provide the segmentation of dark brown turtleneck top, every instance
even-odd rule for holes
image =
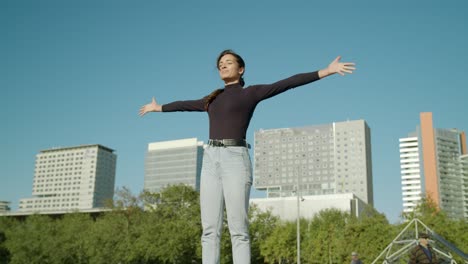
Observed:
[[[209,122],[210,126],[209,133],[210,139],[245,139],[247,130],[254,111],[258,103],[264,100],[296,87],[310,83],[319,80],[318,70],[315,72],[298,74],[283,80],[271,84],[263,85],[254,85],[244,88],[238,83],[225,86],[224,91],[217,96],[210,104],[208,108]],[[176,101],[162,106],[162,112],[189,111],[194,111],[205,112],[205,98],[196,100]]]

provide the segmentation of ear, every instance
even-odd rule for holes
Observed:
[[[245,67],[240,67],[238,73],[239,71],[240,76],[241,75],[243,74],[245,69],[243,68]]]

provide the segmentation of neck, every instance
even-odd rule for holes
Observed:
[[[230,81],[226,80],[225,82],[225,86],[233,84],[239,83],[239,80]]]

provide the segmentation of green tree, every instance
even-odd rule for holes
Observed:
[[[125,201],[113,201],[120,208],[121,214],[129,214],[128,208],[133,208],[134,214],[137,210],[141,212],[138,222],[134,219],[130,221],[130,236],[129,255],[126,260],[129,264],[138,261],[145,263],[186,263],[199,262],[201,258],[200,242],[201,228],[200,218],[199,199],[198,193],[192,188],[184,185],[174,185],[166,188],[160,193],[143,192],[137,197],[132,196],[126,191],[119,197]]]
[[[347,245],[342,253],[342,257],[349,260],[351,252],[354,251],[359,252],[361,260],[365,263],[371,263],[388,245],[400,231],[390,224],[384,214],[377,212],[372,206],[368,205],[364,209],[360,214],[360,218],[351,217],[348,222],[345,232],[344,242]]]
[[[128,263],[127,255],[129,257],[129,225],[126,217],[122,214],[115,212],[111,212],[105,214],[97,219],[87,233],[87,238],[85,245],[85,247],[90,263]]]
[[[6,242],[7,238],[6,234],[8,230],[13,228],[15,227],[13,226],[17,224],[15,220],[10,218],[4,217],[0,217],[0,264],[5,264],[9,263],[10,259],[10,253],[7,247],[6,246]]]
[[[250,230],[251,250],[251,255],[252,263],[265,263],[266,261],[264,257],[262,256],[261,251],[262,244],[264,243],[269,236],[272,230],[277,226],[279,222],[279,218],[277,216],[273,216],[271,212],[269,211],[264,212],[254,205],[251,205],[249,212],[249,217],[250,225],[249,232]]]
[[[261,253],[265,260],[265,263],[295,263],[297,254],[296,241],[296,222],[279,222],[271,231],[271,235],[267,237],[265,241],[260,245],[260,249]]]
[[[312,220],[308,223],[307,232],[301,249],[302,255],[306,263],[344,263],[346,256],[345,249],[346,245],[344,242],[345,237],[346,223],[349,218],[349,214],[337,209],[327,209],[320,212],[314,216]]]
[[[140,201],[137,196],[133,195],[129,189],[124,187],[124,188],[116,190],[114,200],[107,203],[111,210],[98,217],[87,233],[87,238],[85,247],[90,263],[140,263],[142,257],[135,252],[134,243],[140,234],[137,232],[141,230],[137,227],[141,224],[144,213]]]
[[[158,222],[160,226],[158,235],[155,242],[159,246],[158,257],[163,263],[192,263],[192,261],[199,261],[201,258],[200,244],[201,228],[199,198],[198,193],[192,188],[181,184],[181,185],[170,186],[162,191],[160,200],[153,211],[160,220]]]
[[[65,214],[61,219],[55,221],[56,229],[57,230],[55,238],[53,242],[53,247],[55,248],[55,252],[51,257],[53,263],[72,264],[80,264],[89,263],[89,259],[85,247],[87,239],[87,235],[94,222],[92,218],[88,214],[82,213]]]
[[[56,237],[56,226],[53,220],[49,216],[35,215],[30,215],[25,221],[15,225],[11,228],[6,230],[6,235],[7,239],[5,244],[11,255],[11,264],[21,264],[25,263],[36,264],[42,264],[53,263],[53,254],[55,254],[54,241]]]

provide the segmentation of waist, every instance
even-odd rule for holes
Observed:
[[[234,146],[245,147],[250,148],[250,144],[247,143],[245,139],[210,139],[208,140],[208,144],[209,146],[220,147],[227,147]]]

